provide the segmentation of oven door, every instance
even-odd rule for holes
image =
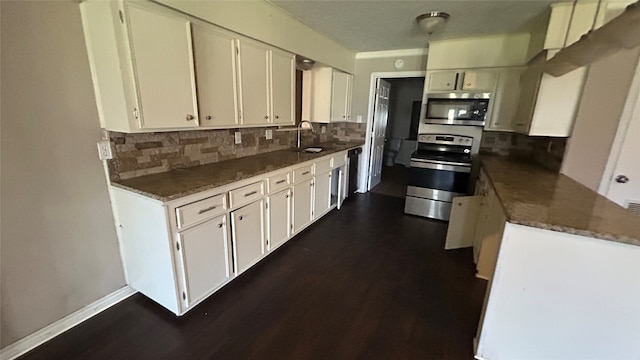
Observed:
[[[469,125],[484,126],[489,107],[489,98],[452,98],[443,96],[441,97],[431,97],[427,100],[424,123],[429,124],[442,124]],[[448,96],[455,96],[454,93]],[[470,96],[473,94],[466,94]]]
[[[468,190],[471,172],[471,165],[467,163],[439,162],[416,159],[411,158],[408,180],[407,196],[411,196],[441,201],[451,202],[454,196],[458,196],[465,195]]]

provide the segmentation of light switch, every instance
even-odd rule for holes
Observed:
[[[242,144],[242,141],[241,132],[235,132],[235,144]]]
[[[265,136],[267,140],[269,140],[273,138],[273,130],[269,129],[268,128],[265,132]]]

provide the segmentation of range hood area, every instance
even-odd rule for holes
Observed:
[[[561,50],[553,57],[545,62],[544,68],[544,72],[556,77],[563,75],[576,69],[590,64],[600,59],[623,49],[630,49],[640,46],[640,0],[626,7],[624,12],[599,28],[590,31],[585,34],[576,42]]]

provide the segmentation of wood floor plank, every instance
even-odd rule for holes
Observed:
[[[472,359],[472,345],[486,286],[486,281],[475,278],[471,249],[443,251],[447,223],[404,215],[402,198],[369,193],[353,196],[342,209],[333,211],[180,319],[142,295],[135,295],[26,354],[23,359],[344,359]]]

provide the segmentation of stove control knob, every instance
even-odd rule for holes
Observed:
[[[460,143],[464,142],[464,139],[460,138],[459,141]]]

